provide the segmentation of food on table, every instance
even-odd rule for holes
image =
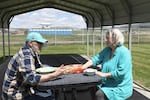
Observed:
[[[96,75],[94,74],[98,71],[97,70],[92,68],[87,68],[89,69],[86,69],[83,71],[84,75]]]
[[[64,74],[72,74],[73,68],[71,65],[67,65],[63,67],[64,70]]]
[[[71,65],[67,65],[63,67],[64,69],[64,74],[74,74],[83,72],[82,65],[83,64],[69,64]]]

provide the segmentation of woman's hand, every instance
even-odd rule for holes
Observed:
[[[99,71],[98,70],[95,74],[101,77],[111,77],[112,76],[111,73],[104,73]]]

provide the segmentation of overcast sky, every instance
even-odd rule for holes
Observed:
[[[26,13],[15,16],[12,21],[10,25],[10,28],[40,28],[42,27],[41,24],[49,24],[53,27],[70,27],[81,28],[85,28],[86,26],[86,25],[82,17],[82,16],[67,12],[58,10],[57,9],[49,8],[45,8],[43,9],[42,9]]]

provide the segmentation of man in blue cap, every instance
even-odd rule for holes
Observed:
[[[43,38],[41,34],[36,32],[31,32],[30,34],[29,32],[26,38],[26,43],[29,43],[30,47],[34,50],[32,51],[39,53],[41,50],[44,44],[46,44],[48,41],[47,40]]]
[[[63,74],[63,70],[62,67],[64,66],[61,66],[54,72],[53,73],[40,75],[35,73],[34,70],[37,68],[41,67],[41,64],[39,59],[37,55],[41,50],[44,44],[46,44],[48,41],[44,38],[43,38],[41,34],[36,32],[32,32],[27,34],[25,46],[22,47],[11,59],[8,65],[8,67],[6,71],[5,76],[3,83],[3,91],[2,96],[3,100],[36,100],[42,100],[43,98],[40,96],[34,94],[36,94],[33,88],[34,87],[40,82],[44,82]],[[50,97],[45,98],[43,99],[46,100],[53,100],[54,98],[50,96]]]

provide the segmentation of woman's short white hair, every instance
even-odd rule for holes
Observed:
[[[111,41],[112,39],[113,46],[118,46],[116,45],[124,44],[124,37],[122,33],[119,29],[111,29],[108,31],[110,38]]]

